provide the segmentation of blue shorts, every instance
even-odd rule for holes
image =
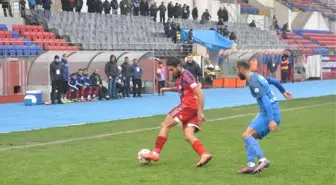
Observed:
[[[253,119],[249,125],[249,127],[253,128],[257,133],[259,135],[259,139],[261,139],[269,134],[270,130],[269,129],[269,122],[266,115],[261,113],[262,114],[259,114]],[[280,114],[275,114],[274,116],[274,120],[278,125],[280,124],[281,116]]]

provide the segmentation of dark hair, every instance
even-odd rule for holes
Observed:
[[[110,55],[110,62],[113,56],[116,61],[116,59],[115,55],[111,54],[113,55]]]
[[[54,60],[59,59],[59,57],[60,56],[56,55],[54,56]]]
[[[163,62],[159,60],[158,63],[159,64],[163,64]]]
[[[250,70],[250,66],[248,60],[244,59],[240,59],[242,60],[238,60],[236,64],[236,67],[240,68],[241,67],[244,69],[248,70],[249,68]]]
[[[74,73],[71,73],[71,76],[76,76],[78,74]]]
[[[182,64],[181,60],[179,58],[175,57],[170,57],[172,58],[168,58],[167,65],[168,66],[177,67],[177,66]]]
[[[62,56],[63,57],[64,57],[68,55],[64,53]]]

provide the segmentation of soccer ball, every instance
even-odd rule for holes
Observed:
[[[139,155],[142,154],[147,154],[151,152],[149,149],[141,149],[138,153],[138,157],[137,157],[141,165],[142,164],[149,164],[151,161],[144,158]]]

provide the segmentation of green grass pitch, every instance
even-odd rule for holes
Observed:
[[[213,159],[205,168],[194,168],[199,157],[183,139],[182,127],[173,128],[163,151],[159,162],[144,166],[138,164],[136,157],[137,152],[143,148],[152,149],[159,124],[165,116],[159,116],[110,122],[106,123],[54,128],[5,134],[0,134],[0,185],[246,185],[260,184],[267,185],[335,185],[335,154],[336,96],[322,97],[281,102],[282,118],[280,132],[268,136],[260,142],[266,156],[272,163],[272,167],[264,170],[261,174],[253,175],[239,175],[235,172],[246,164],[245,147],[241,135],[245,128],[254,117],[258,111],[257,105],[253,105],[219,109],[207,110],[205,114],[209,123],[202,126],[202,131],[197,134],[209,152],[215,155]]]

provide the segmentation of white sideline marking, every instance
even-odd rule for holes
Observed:
[[[128,134],[146,131],[159,129],[161,127],[152,127],[148,128],[133,130],[119,132],[103,134],[96,135],[84,137],[73,138],[69,139],[46,142],[33,144],[16,146],[8,147],[4,148],[0,148],[0,151],[5,151],[13,149],[20,149],[36,147],[43,146],[61,144],[75,141],[86,140],[101,138],[112,136]],[[222,120],[233,119],[243,117],[254,115],[258,114],[256,113],[249,113],[247,114],[243,114],[218,118],[212,119],[207,120],[207,122],[221,121]],[[284,109],[281,110],[282,112],[296,110],[309,108],[322,106],[331,104],[335,104],[335,102],[328,102],[330,103],[325,103],[312,105],[296,107]]]

